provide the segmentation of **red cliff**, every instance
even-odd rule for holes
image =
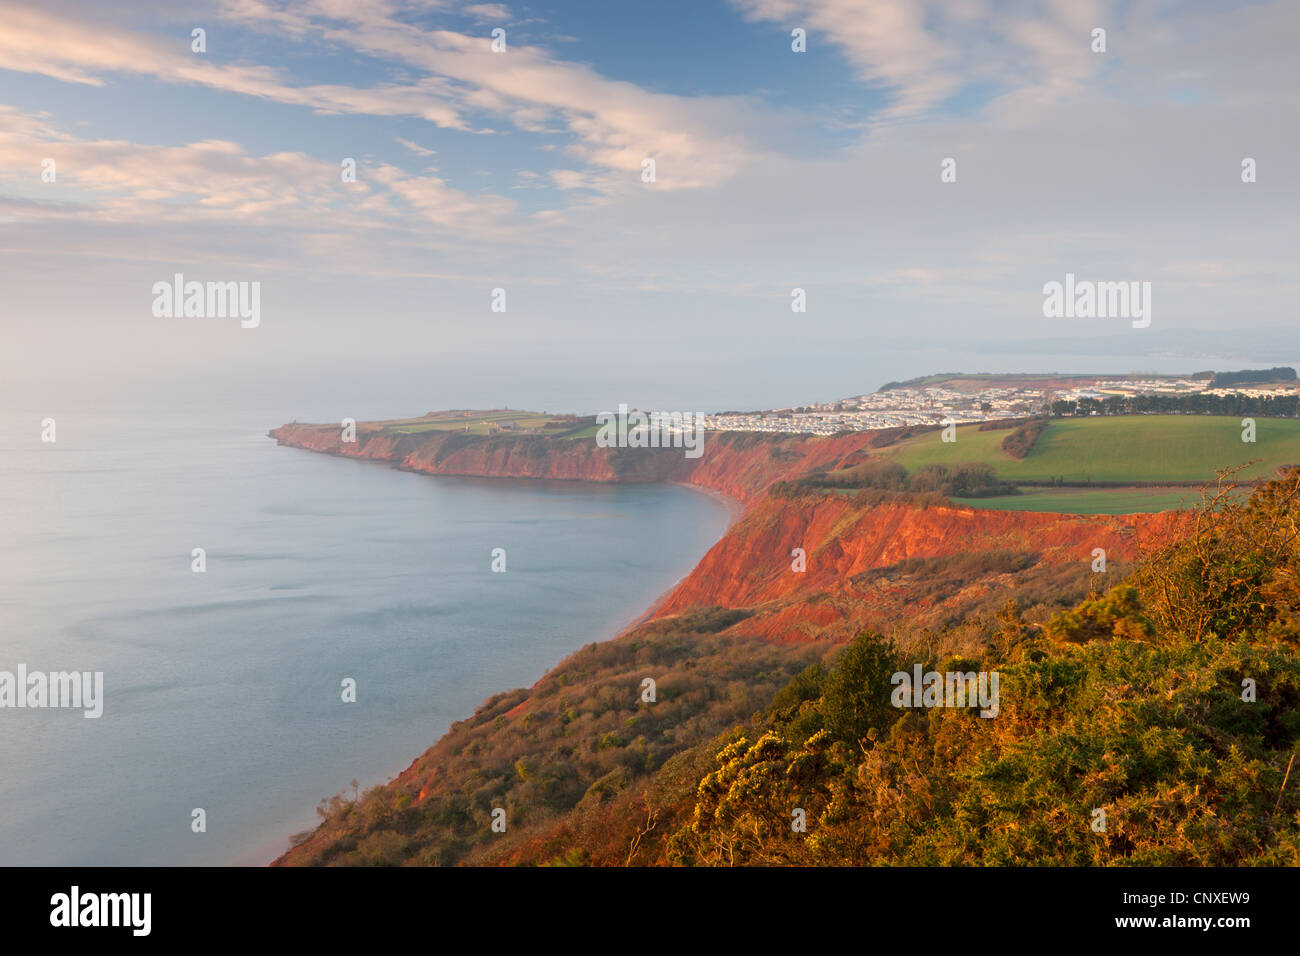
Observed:
[[[1006,552],[1041,565],[1075,565],[1082,577],[1091,573],[1094,549],[1103,548],[1108,562],[1128,561],[1163,540],[1180,519],[1175,513],[1091,516],[973,509],[955,506],[921,506],[902,500],[873,505],[857,504],[851,495],[809,494],[790,500],[772,495],[753,505],[655,611],[654,618],[668,617],[702,605],[754,609],[757,613],[735,629],[782,640],[849,636],[872,619],[898,616],[909,608],[906,590],[891,596],[889,586],[867,573],[889,568],[909,559],[930,559],[981,552]],[[803,549],[802,570],[795,570],[794,549]]]
[[[595,440],[528,435],[480,436],[442,430],[406,436],[372,426],[358,425],[355,442],[343,443],[339,426],[291,424],[270,432],[280,443],[326,453],[389,462],[404,469],[439,475],[587,480],[603,482],[679,482],[722,493],[747,505],[745,514],[652,614],[658,620],[701,605],[753,609],[742,630],[777,640],[800,640],[810,636],[844,638],[881,613],[894,618],[909,607],[906,589],[854,579],[905,560],[994,551],[1031,555],[1036,564],[1090,567],[1094,548],[1104,548],[1110,561],[1129,560],[1168,531],[1177,518],[1169,514],[1098,516],[983,510],[952,506],[921,506],[900,499],[867,506],[850,494],[814,493],[791,498],[764,494],[773,483],[858,464],[871,453],[872,432],[822,438],[743,433],[709,433],[700,458],[687,458],[681,449],[625,449],[597,447]],[[796,547],[806,553],[806,571],[792,570]]]
[[[855,464],[861,460],[872,436],[870,432],[832,438],[805,438],[744,433],[707,433],[700,458],[687,458],[682,449],[599,448],[593,438],[556,438],[538,435],[479,436],[444,430],[406,436],[363,424],[357,426],[355,442],[343,442],[340,426],[289,424],[268,433],[280,443],[319,452],[388,462],[403,469],[439,475],[587,480],[603,482],[681,482],[720,492],[748,504],[774,481],[791,479],[812,471]]]

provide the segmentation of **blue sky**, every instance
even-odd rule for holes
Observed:
[[[0,1],[0,276],[7,290],[0,321],[10,347],[1,384],[38,403],[75,391],[92,400],[129,384],[234,389],[274,380],[314,389],[341,373],[418,404],[474,404],[508,391],[513,404],[595,410],[624,402],[671,407],[754,407],[837,397],[938,368],[1144,369],[1185,359],[1189,371],[1232,360],[1293,361],[1274,333],[1295,327],[1296,107],[1300,14],[1292,3],[1185,3],[1085,0],[667,0],[663,2],[454,3],[449,0],[220,0],[119,3]],[[1154,284],[1152,329],[1045,321],[1040,289],[1065,274]],[[148,289],[178,271],[199,280],[261,282],[265,317],[261,325],[153,318]],[[790,313],[791,288],[807,289],[809,312]],[[488,310],[490,289],[508,289],[507,313]],[[939,162],[957,158],[957,183],[940,183]],[[1257,158],[1259,181],[1241,183],[1242,158]],[[357,160],[358,182],[340,182],[341,160]],[[190,51],[192,28],[207,30],[207,52]],[[807,30],[807,53],[790,50],[793,27]],[[506,52],[488,48],[493,28],[506,30]],[[57,181],[41,181],[42,159],[57,161]],[[655,183],[640,179],[645,157],[657,162]],[[1095,28],[1107,30],[1107,50],[1090,49]]]

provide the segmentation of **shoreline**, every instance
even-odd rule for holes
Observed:
[[[710,551],[731,529],[743,516],[747,507],[737,499],[720,491],[686,482],[669,481],[663,483],[686,488],[702,493],[726,506],[728,513],[727,523],[718,539],[709,547]],[[672,593],[693,573],[699,562],[671,586],[653,600],[648,608],[638,617],[615,634],[609,640],[621,637],[651,619]]]
[[[707,495],[723,503],[728,509],[729,515],[728,524],[725,530],[729,530],[744,514],[748,507],[745,503],[734,497],[716,489],[688,482],[674,481],[667,481],[663,484],[669,484],[691,489]]]

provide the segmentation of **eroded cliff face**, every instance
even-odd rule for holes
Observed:
[[[1083,516],[919,505],[903,501],[862,505],[849,495],[805,494],[791,500],[771,495],[754,504],[655,611],[654,618],[666,618],[698,606],[754,609],[755,614],[734,629],[782,641],[849,637],[863,627],[906,612],[909,588],[891,586],[891,577],[870,574],[906,561],[991,552],[1020,556],[1025,564],[1073,566],[1083,578],[1092,573],[1095,549],[1104,549],[1109,564],[1134,560],[1144,550],[1164,540],[1180,519],[1170,514]]]
[[[595,443],[528,436],[477,436],[447,431],[433,431],[423,434],[403,435],[358,424],[355,442],[343,442],[340,426],[291,424],[273,430],[268,434],[283,444],[323,453],[387,462],[401,468],[433,474],[496,477],[576,479],[599,481],[619,481],[607,449],[597,448]]]
[[[849,496],[828,496],[791,502],[772,497],[757,505],[708,552],[692,574],[665,601],[658,614],[671,614],[697,604],[712,603],[735,607],[832,590],[852,576],[911,558],[933,558],[976,550],[1001,550],[1035,553],[1047,561],[1091,561],[1093,549],[1102,547],[1110,558],[1130,559],[1168,523],[1162,515],[1088,516],[917,506],[903,503],[856,507]],[[794,548],[806,551],[806,571],[792,570]]]

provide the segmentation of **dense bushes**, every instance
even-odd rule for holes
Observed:
[[[920,492],[933,492],[956,498],[978,498],[1014,494],[1018,493],[1015,486],[998,478],[992,466],[985,463],[967,463],[950,466],[942,464],[927,465],[909,478],[908,483],[909,490]]]
[[[1300,510],[1300,470],[1295,470],[1256,489],[1249,499],[1242,500],[1232,485],[1224,481],[1191,518],[1185,531],[1166,550],[1158,562],[1150,562],[1139,571],[1134,581],[1144,592],[1151,617],[1164,630],[1196,641],[1211,635],[1223,637],[1267,637],[1295,641],[1300,633],[1300,529],[1296,526]]]
[[[414,774],[405,781],[376,787],[349,800],[343,793],[321,804],[322,826],[309,838],[299,839],[291,862],[302,864],[455,864],[483,852],[506,853],[518,842],[581,806],[587,814],[616,801],[625,788],[659,770],[671,756],[714,738],[721,730],[753,715],[820,651],[811,648],[801,651],[715,634],[745,618],[745,612],[710,607],[692,612],[674,621],[652,622],[621,639],[589,645],[566,659],[533,688],[494,696],[470,719],[458,723],[413,765]],[[494,806],[507,810],[507,833],[492,832],[490,814]],[[646,676],[656,680],[656,702],[652,705],[641,700],[641,682]]]
[[[1015,459],[1025,459],[1041,435],[1049,426],[1050,422],[1046,419],[1032,419],[1015,428],[1001,443],[1002,450]]]
[[[1059,399],[1052,402],[1050,409],[1052,416],[1130,415],[1135,414],[1188,414],[1269,417],[1295,417],[1300,411],[1300,396],[1293,394],[1248,395],[1235,392],[1224,395],[1197,393],[1179,395],[1165,394],[1114,395],[1102,399],[1089,397],[1073,400]]]
[[[1001,671],[1001,712],[989,720],[960,708],[893,711],[856,740],[845,741],[829,728],[829,714],[868,701],[875,706],[885,687],[825,682],[823,695],[786,724],[774,721],[754,737],[742,736],[720,749],[715,767],[700,783],[691,818],[667,843],[667,859],[687,864],[1142,865],[1296,864],[1300,859],[1299,800],[1281,788],[1287,760],[1300,732],[1296,659],[1288,649],[1216,641],[1167,646],[1115,638],[1079,648],[1018,645],[1002,660],[982,662]],[[1258,702],[1241,700],[1241,674],[1262,677]],[[806,833],[790,826],[795,807],[806,811]]]
[[[1297,378],[1296,368],[1290,367],[1275,367],[1270,369],[1244,370],[1213,373],[1213,384],[1217,387],[1226,387],[1231,385],[1265,383],[1270,382],[1294,382]]]

